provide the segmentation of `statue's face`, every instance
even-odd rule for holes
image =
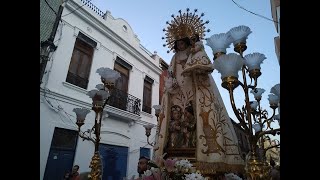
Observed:
[[[185,111],[184,114],[185,117],[188,118],[192,117],[192,114],[187,111]]]
[[[196,37],[194,36],[190,38],[191,45],[192,43],[193,45],[196,41]]]
[[[175,120],[179,120],[180,118],[180,112],[175,110],[172,112],[173,119]]]
[[[178,41],[177,42],[177,49],[181,51],[185,50],[187,47],[186,43],[184,41],[180,40]]]

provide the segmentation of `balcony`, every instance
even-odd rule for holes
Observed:
[[[140,112],[141,100],[138,98],[120,90],[116,89],[112,89],[110,92],[110,96],[107,102],[107,104],[114,107],[140,116]]]
[[[103,17],[105,13],[98,8],[93,4],[89,1],[91,0],[81,0],[82,3],[87,6],[91,9],[97,14],[102,17]]]

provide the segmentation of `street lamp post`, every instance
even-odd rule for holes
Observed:
[[[269,175],[269,168],[257,155],[257,145],[261,137],[268,134],[280,134],[280,128],[273,129],[270,124],[273,122],[276,108],[278,107],[279,101],[280,91],[276,95],[274,92],[277,87],[280,90],[280,85],[274,87],[270,92],[275,94],[269,94],[269,102],[273,112],[272,116],[268,117],[268,114],[266,110],[262,110],[260,106],[261,95],[265,90],[257,87],[258,82],[258,78],[261,74],[260,65],[266,57],[262,54],[258,53],[254,53],[243,56],[243,52],[247,49],[246,40],[251,31],[249,27],[245,26],[239,26],[231,29],[226,33],[216,34],[207,39],[207,45],[211,47],[213,51],[214,59],[213,65],[221,75],[222,83],[222,87],[228,90],[233,111],[239,121],[241,126],[249,137],[250,145],[251,146],[249,154],[247,155],[245,168],[247,176],[251,179],[266,179]],[[234,89],[240,85],[242,87],[245,97],[245,105],[242,106],[242,110],[237,108],[234,99]],[[239,54],[233,53],[226,54],[226,50],[232,42],[234,46],[234,51]],[[256,101],[254,102],[250,101],[249,96],[249,91],[250,89]],[[238,71],[242,72],[243,83],[238,80]],[[247,81],[247,75],[251,79],[251,83],[249,85]],[[268,126],[263,130],[265,123]],[[255,109],[259,106],[258,110]]]
[[[152,146],[152,148],[155,144],[155,142],[151,142],[150,143],[149,138],[151,134],[151,129],[155,126],[152,124],[147,124],[143,126],[145,129],[145,134],[147,137],[147,141],[148,145]]]
[[[154,142],[150,142],[149,139],[150,134],[151,136],[151,129],[155,126],[152,124],[147,124],[143,126],[145,128],[146,134],[145,134],[147,137],[147,141],[148,145],[152,146],[156,146],[155,145],[158,139],[159,129],[159,124],[158,120],[161,109],[161,105],[153,105],[153,107],[155,110],[155,115],[157,118],[157,126],[155,138],[156,136],[156,138]]]
[[[103,114],[103,110],[107,103],[108,99],[110,95],[110,90],[112,90],[114,86],[116,80],[120,77],[120,73],[109,68],[99,68],[96,72],[101,76],[101,80],[103,84],[98,84],[95,89],[88,92],[87,94],[93,101],[92,105],[92,109],[95,113],[94,125],[91,130],[83,132],[80,131],[81,127],[84,123],[86,115],[91,111],[84,108],[74,108],[74,112],[76,113],[77,117],[77,121],[79,136],[85,140],[89,140],[93,142],[95,146],[94,150],[94,154],[90,163],[91,173],[90,171],[89,178],[92,180],[101,180],[102,176],[102,166],[101,159],[99,153],[99,147],[101,136],[100,138],[101,122]],[[92,132],[94,132],[95,137],[91,137]]]
[[[153,107],[155,110],[155,115],[157,118],[157,127],[156,134],[156,138],[158,138],[159,133],[160,129],[158,128],[160,128],[159,119],[159,115],[161,111],[161,105],[153,105]],[[157,142],[157,139],[156,140]]]
[[[149,139],[150,134],[151,136],[151,129],[155,126],[152,124],[148,124],[143,126],[145,129],[146,134],[145,134],[147,137],[147,141],[148,145],[149,145],[153,147],[153,159],[155,158],[155,154],[154,152],[160,147],[156,147],[157,141],[158,143],[159,134],[160,128],[159,130],[160,126],[159,121],[158,122],[159,115],[161,111],[161,105],[153,105],[153,107],[155,110],[155,115],[157,118],[157,124],[156,131],[155,140],[154,142],[150,142]]]

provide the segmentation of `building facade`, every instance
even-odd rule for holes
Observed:
[[[162,59],[160,59],[160,64],[162,69],[162,73],[160,77],[160,82],[159,97],[159,104],[161,104],[161,100],[164,93],[165,81],[166,78],[168,78],[168,69],[169,65]]]
[[[275,46],[275,50],[278,60],[278,61],[280,65],[280,0],[270,0],[271,6],[272,19],[273,19],[276,30],[279,35],[279,36],[275,37],[274,40]]]
[[[280,142],[275,139],[272,140],[268,135],[265,139],[264,137],[264,148],[267,149],[265,153],[266,160],[269,164],[271,159],[276,163],[276,165],[280,166],[280,147],[278,146]]]
[[[279,36],[275,37],[274,40],[275,46],[275,50],[278,60],[280,66],[280,0],[270,0],[271,6],[272,19],[275,21],[274,24],[277,32]],[[275,147],[268,150],[267,150],[266,154],[267,162],[270,162],[271,157],[274,161],[275,161],[277,165],[280,165],[280,147]],[[270,137],[268,141],[265,141],[265,147],[272,146],[277,144],[276,140],[270,140]],[[279,101],[278,113],[280,114],[280,103]]]
[[[54,41],[58,49],[50,56],[40,89],[40,179],[51,180],[61,179],[65,170],[70,170],[75,163],[80,166],[79,172],[90,171],[89,165],[94,152],[94,143],[81,139],[78,135],[78,127],[76,123],[76,116],[72,109],[77,108],[92,109],[92,100],[86,93],[102,82],[96,70],[101,67],[106,67],[118,71],[121,75],[116,84],[115,89],[112,93],[104,110],[102,121],[100,146],[99,150],[103,163],[103,179],[120,179],[137,175],[137,165],[139,157],[143,155],[151,157],[153,149],[147,144],[144,125],[149,124],[158,124],[154,111],[151,107],[159,103],[159,92],[160,76],[162,72],[160,65],[161,57],[151,53],[140,45],[139,39],[127,22],[121,18],[115,19],[110,12],[102,12],[88,0],[69,0],[65,5]],[[81,128],[81,132],[88,135],[94,124],[95,113],[91,111],[87,116],[84,124]],[[154,141],[155,127],[151,133],[150,139]]]
[[[60,5],[61,5],[61,0],[54,0],[50,1],[40,0],[40,41],[44,41],[48,39],[52,31],[53,27],[56,17],[55,13],[57,13]]]

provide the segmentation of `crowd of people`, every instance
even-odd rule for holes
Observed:
[[[74,165],[71,171],[66,171],[62,179],[63,180],[86,180],[90,179],[88,177],[90,173],[91,172],[87,172],[79,173],[79,165]],[[142,180],[142,176],[146,170],[150,169],[150,167],[147,163],[151,160],[147,157],[143,156],[142,155],[139,159],[137,166],[137,172],[139,175],[140,176],[134,180]],[[272,159],[270,162],[271,169],[270,174],[270,180],[280,180],[280,172],[279,165],[278,167]],[[230,173],[228,174],[219,174],[215,177],[220,180],[232,180],[236,177],[237,179],[241,179],[245,180],[246,179],[244,175],[242,174],[236,174]]]

